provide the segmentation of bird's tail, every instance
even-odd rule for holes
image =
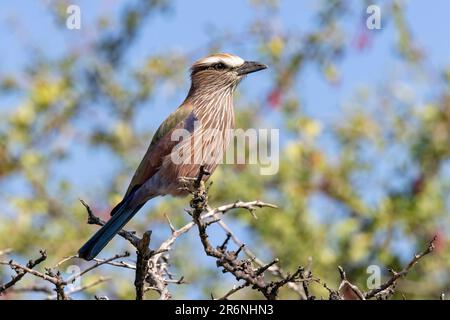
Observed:
[[[118,231],[122,229],[125,225],[139,210],[144,205],[132,206],[132,196],[128,196],[125,200],[118,204],[113,210],[114,214],[106,224],[100,229],[79,249],[78,254],[79,257],[89,261],[96,257],[101,250],[108,244]]]

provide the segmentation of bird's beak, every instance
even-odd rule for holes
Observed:
[[[262,70],[267,68],[267,65],[258,62],[252,61],[245,61],[237,70],[239,76],[244,75]]]

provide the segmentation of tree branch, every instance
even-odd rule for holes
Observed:
[[[410,270],[424,257],[433,251],[435,247],[434,243],[438,237],[435,236],[429,243],[427,247],[424,251],[420,253],[415,255],[407,265],[407,266],[403,268],[400,272],[395,272],[393,269],[389,270],[392,274],[391,278],[390,278],[383,284],[379,287],[371,290],[366,293],[365,296],[366,300],[376,296],[386,290],[390,288],[392,289],[392,293],[397,280],[407,275]]]

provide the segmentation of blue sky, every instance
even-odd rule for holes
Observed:
[[[211,39],[211,29],[241,33],[255,15],[262,15],[247,1],[229,0],[226,5],[219,5],[209,1],[185,1],[177,0],[168,14],[151,17],[140,36],[128,55],[128,61],[138,61],[153,52],[163,53],[167,50],[194,53],[193,59],[202,54],[201,48]],[[94,31],[91,23],[99,13],[106,13],[113,17],[117,16],[120,1],[71,1],[81,6],[83,27],[82,31],[66,32],[65,26],[56,24],[41,1],[18,0],[20,1],[1,1],[0,6],[0,44],[3,48],[0,70],[1,74],[19,70],[27,60],[30,47],[36,47],[50,55],[58,55],[75,43],[81,43]],[[306,70],[299,82],[299,91],[308,111],[315,116],[325,119],[336,114],[340,105],[350,97],[358,86],[378,86],[396,66],[397,61],[393,46],[395,40],[391,23],[384,23],[382,31],[374,31],[373,43],[370,48],[361,52],[352,48],[340,65],[341,83],[336,86],[330,85],[319,70],[313,66]],[[432,3],[421,1],[407,1],[407,17],[415,39],[427,55],[431,68],[438,68],[450,64],[450,42],[446,40],[448,36],[447,14],[450,10],[450,2],[441,0]],[[303,30],[313,28],[314,24],[313,16],[317,1],[283,1],[275,24],[281,30]],[[172,107],[163,106],[154,110],[154,120],[157,124],[171,111]],[[254,52],[252,47],[239,46],[230,50],[245,57],[251,57]],[[348,37],[355,37],[359,27],[352,18],[346,26]],[[252,83],[249,81],[243,84],[253,92]],[[320,95],[320,103],[317,103],[318,94],[325,91],[327,95]],[[0,100],[0,108],[5,105]],[[349,1],[355,4],[359,1]],[[186,74],[186,89],[188,83]]]

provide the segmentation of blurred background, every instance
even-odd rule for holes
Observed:
[[[294,271],[298,265],[310,265],[314,274],[335,288],[339,283],[338,264],[344,267],[350,280],[366,291],[367,266],[378,265],[385,280],[388,267],[398,270],[436,234],[436,250],[399,283],[396,297],[437,299],[442,292],[450,292],[450,254],[448,243],[450,220],[450,44],[448,40],[449,1],[293,1],[259,0],[226,2],[166,0],[116,1],[1,1],[0,5],[0,232],[0,249],[13,248],[13,259],[24,262],[46,248],[50,264],[74,253],[98,227],[86,224],[86,212],[77,199],[83,199],[104,219],[122,196],[157,127],[183,100],[189,88],[189,65],[210,52],[228,52],[269,65],[269,70],[249,76],[238,88],[235,101],[238,128],[276,128],[280,130],[280,172],[271,176],[261,176],[258,165],[223,165],[212,175],[211,205],[259,199],[280,205],[280,210],[260,210],[257,221],[243,211],[224,217],[238,236],[264,261],[278,257],[284,270]],[[177,241],[171,254],[171,269],[177,277],[184,276],[188,285],[170,286],[175,298],[207,299],[227,292],[236,281],[218,270],[213,259],[205,257],[196,231],[192,230]],[[154,247],[171,234],[163,214],[167,213],[178,228],[190,219],[183,211],[190,199],[153,199],[127,227],[140,233],[152,229]],[[126,299],[134,297],[133,271],[104,266],[85,278],[86,282],[101,275],[115,278],[74,297],[93,298],[94,294]],[[81,30],[70,30],[66,27],[67,5],[76,4],[81,8]],[[371,3],[381,7],[381,30],[368,30],[366,9]],[[122,239],[116,238],[101,255],[107,257],[131,247]],[[12,293],[0,298],[41,298],[40,294]],[[221,242],[225,235],[220,228],[211,228],[212,242]],[[241,298],[263,298],[257,293],[245,289],[235,296]],[[12,272],[2,267],[0,282],[7,281]],[[287,289],[280,294],[285,299],[297,297]],[[315,294],[326,296],[324,289],[317,285]],[[86,265],[80,261],[72,261],[68,264]],[[28,276],[23,284],[36,280]]]

